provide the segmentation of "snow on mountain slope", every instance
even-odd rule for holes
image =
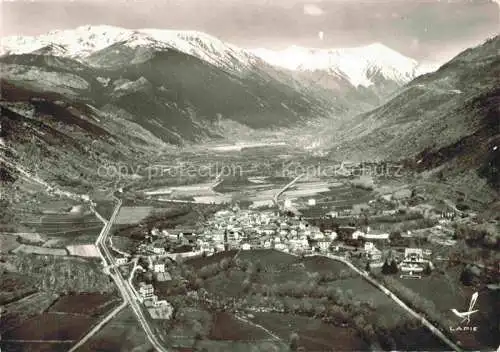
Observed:
[[[219,67],[224,67],[238,70],[243,66],[250,66],[258,59],[250,53],[202,32],[150,29],[131,30],[122,28],[104,25],[97,26],[82,26],[72,30],[56,30],[40,36],[14,36],[1,38],[0,55],[11,54],[40,53],[49,53],[56,56],[62,56],[82,60],[91,55],[116,43],[122,43],[132,48],[143,46],[159,50],[166,50],[173,48],[196,57]]]
[[[367,46],[351,48],[325,49],[308,48],[293,46],[281,51],[276,51],[259,48],[250,51],[272,65],[295,71],[325,71],[332,75],[338,75],[345,78],[356,87],[361,86],[368,87],[374,84],[374,77],[379,74],[384,78],[401,84],[405,84],[416,76],[418,63],[414,60],[403,55],[379,43],[375,43]]]

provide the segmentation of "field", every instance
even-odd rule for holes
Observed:
[[[34,254],[43,255],[60,256],[64,256],[68,255],[68,253],[65,249],[61,249],[42,247],[38,246],[28,245],[22,244],[12,251],[14,253]]]
[[[72,346],[73,342],[62,342],[52,343],[34,342],[30,343],[24,342],[6,341],[2,341],[1,345],[3,352],[67,352]]]
[[[145,334],[135,318],[134,314],[130,308],[126,308],[119,313],[83,346],[77,352],[93,352],[97,351],[102,352],[128,351],[141,352],[152,352],[154,351]]]
[[[7,253],[16,248],[21,244],[17,241],[16,235],[2,234],[0,236],[0,253]]]
[[[57,294],[52,293],[38,292],[7,305],[4,311],[2,319],[2,349],[8,351],[59,351],[59,349],[66,351],[78,340],[98,321],[117,304],[118,299],[114,294],[87,293],[68,295],[64,295],[58,298]]]
[[[70,255],[86,257],[99,257],[99,252],[97,248],[94,244],[88,244],[86,245],[71,245],[66,247]]]
[[[9,264],[9,271],[25,276],[33,286],[39,289],[49,289],[56,292],[110,292],[115,290],[113,282],[103,272],[99,260],[77,257],[39,256],[19,254],[17,255],[10,255],[4,258]]]
[[[0,306],[17,300],[28,295],[28,294],[36,292],[36,290],[30,281],[27,277],[18,273],[12,272],[2,272],[2,284],[0,294]]]
[[[315,217],[324,215],[335,209],[351,208],[353,205],[365,203],[375,198],[375,192],[345,185],[341,185],[339,186],[331,187],[327,190],[318,194],[313,197],[316,201],[316,205],[304,207],[299,209],[303,216],[308,217]],[[286,197],[289,192],[285,192],[283,196]]]
[[[123,207],[122,205],[114,223],[118,225],[131,224],[137,224],[139,223],[153,213],[154,208],[150,206],[132,206],[128,207],[128,206]]]
[[[101,201],[97,203],[95,208],[98,213],[103,217],[108,220],[111,216],[115,207],[115,203],[111,201]]]
[[[240,329],[259,327],[270,336],[277,335],[286,344],[292,331],[297,331],[306,350],[353,350],[366,349],[371,342],[387,339],[386,334],[395,335],[390,340],[391,348],[405,349],[409,346],[420,346],[429,350],[443,348],[442,344],[428,331],[388,297],[342,263],[318,256],[302,258],[273,250],[238,251],[233,259],[220,253],[216,256],[195,259],[184,262],[179,274],[186,273],[189,285],[195,277],[197,286],[204,288],[205,305],[198,308],[199,319],[208,340],[247,341],[239,336]],[[183,302],[187,299],[182,293],[181,281],[173,280],[157,293],[161,296],[168,295],[170,301],[180,310],[187,309],[192,313],[200,301]],[[178,334],[187,337],[189,328],[180,326]],[[187,314],[184,319],[196,320]],[[207,318],[211,311],[215,318]],[[248,321],[239,320],[236,316],[242,317]],[[246,332],[249,337],[254,333]]]
[[[217,312],[213,314],[212,326],[208,338],[212,340],[252,341],[272,339],[270,335],[262,329],[261,329],[235,317],[235,316],[225,312]]]
[[[234,257],[237,253],[236,249],[231,251],[227,251],[215,253],[214,255],[205,257],[200,257],[188,259],[184,262],[188,265],[193,267],[197,269],[201,269],[203,267],[207,265],[214,264],[220,262],[221,259],[226,258],[230,258]]]
[[[36,292],[31,294],[30,294],[23,298],[3,306],[1,329],[0,333],[5,337],[5,333],[10,330],[21,325],[30,319],[42,313],[51,306],[51,304],[58,298],[57,294],[45,292]]]
[[[88,316],[82,315],[47,313],[43,313],[27,321],[21,325],[5,332],[2,337],[3,340],[25,340],[29,341],[44,340],[49,340],[74,341],[81,337],[90,327],[94,320]]]
[[[272,331],[284,341],[288,342],[291,332],[296,332],[299,336],[299,346],[304,347],[306,351],[354,351],[367,350],[369,346],[361,339],[356,330],[349,328],[336,327],[329,324],[324,323],[319,319],[290,315],[271,313],[255,313],[255,317],[252,321]]]
[[[23,233],[18,234],[22,243],[33,245],[43,245],[47,247],[47,242],[50,243],[50,247],[55,247],[66,251],[65,247],[68,245],[93,243],[102,227],[102,223],[93,213],[80,213],[47,214],[35,214],[25,215],[21,223],[24,229]],[[47,254],[42,252],[45,250],[37,250],[41,254]],[[56,256],[62,254],[52,254]],[[34,248],[26,250],[35,250]]]
[[[49,309],[48,311],[52,313],[82,314],[92,316],[99,315],[109,309],[111,305],[116,304],[119,300],[114,294],[88,293],[81,293],[79,294],[74,294],[61,296]]]
[[[451,309],[466,310],[472,294],[477,291],[479,295],[476,308],[480,311],[471,318],[471,325],[479,327],[479,332],[448,332],[455,340],[460,341],[465,348],[479,350],[492,348],[500,344],[500,340],[495,328],[499,323],[497,314],[500,303],[500,296],[497,291],[493,291],[483,288],[477,288],[464,286],[460,283],[459,278],[462,266],[460,265],[455,267],[447,267],[419,280],[408,280],[396,278],[398,287],[404,287],[408,290],[404,295],[400,295],[402,299],[408,301],[408,295],[415,295],[420,299],[412,301],[415,309],[422,312],[431,314],[431,319],[437,322],[446,329],[458,326],[460,321],[451,313]]]

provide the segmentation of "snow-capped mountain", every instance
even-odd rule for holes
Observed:
[[[280,51],[275,51],[261,48],[250,51],[272,65],[294,71],[304,71],[313,72],[322,71],[329,75],[346,79],[355,87],[371,87],[379,77],[403,85],[415,77],[417,73],[418,62],[399,53],[380,43],[375,43],[367,46],[349,48],[327,49],[306,48],[297,46],[292,46]]]
[[[2,38],[1,43],[0,55],[13,54],[40,53],[66,57],[83,61],[92,55],[115,44],[122,44],[133,49],[140,47],[164,51],[172,48],[196,57],[216,66],[237,70],[252,65],[258,58],[242,49],[204,33],[195,31],[184,31],[156,29],[147,29],[133,30],[104,25],[97,26],[83,26],[70,30],[56,30],[40,36],[14,36]]]

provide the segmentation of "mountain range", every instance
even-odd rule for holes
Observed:
[[[442,66],[435,72],[420,76],[404,86],[402,90],[391,99],[373,110],[359,115],[346,121],[344,125],[323,134],[323,140],[334,155],[344,158],[361,160],[379,159],[405,160],[420,170],[434,170],[442,180],[451,177],[477,189],[483,186],[500,191],[500,35],[487,40],[481,45],[464,51]]]
[[[243,80],[250,78],[261,81],[260,85],[275,81],[287,85],[309,97],[324,98],[329,103],[313,101],[311,105],[327,107],[328,111],[337,114],[351,111],[358,113],[374,107],[395,90],[415,76],[417,62],[377,43],[365,47],[324,51],[295,47],[285,52],[272,52],[261,49],[246,50],[224,42],[203,32],[149,29],[133,30],[103,25],[101,26],[84,26],[71,30],[56,30],[40,36],[17,36],[2,38],[0,56],[29,54],[59,57],[74,60],[95,70],[113,70],[146,62],[157,54],[174,51],[197,58],[203,63]],[[290,57],[302,57],[301,68],[291,71],[289,66],[277,64],[276,59],[287,61]],[[248,86],[256,82],[243,82]],[[307,50],[311,55],[304,55]]]
[[[314,149],[321,149],[340,159],[385,159],[404,160],[418,168],[449,170],[473,170],[491,185],[497,187],[499,160],[498,122],[499,64],[500,56],[499,37],[492,38],[480,46],[466,50],[435,72],[419,76],[419,63],[378,43],[360,48],[328,50],[292,47],[281,52],[262,49],[244,50],[201,32],[145,29],[136,31],[107,26],[84,26],[74,30],[56,31],[37,37],[3,37],[0,64],[2,71],[2,150],[11,159],[55,173],[64,159],[66,178],[81,179],[88,175],[89,188],[92,178],[90,171],[96,162],[107,163],[119,160],[139,160],[146,155],[189,143],[200,143],[245,130],[289,130],[293,141],[312,143]]]

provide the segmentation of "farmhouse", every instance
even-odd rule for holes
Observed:
[[[328,251],[331,243],[331,241],[327,240],[321,240],[317,242],[317,249],[318,247],[320,251],[324,252]]]
[[[164,247],[154,246],[152,249],[152,251],[154,254],[161,255],[165,254],[166,252]]]
[[[153,267],[153,271],[158,273],[162,273],[165,272],[165,263],[155,263]]]
[[[127,264],[128,260],[128,258],[124,257],[120,257],[116,259],[116,263],[119,267],[121,265]]]
[[[139,285],[139,290],[138,292],[140,297],[139,298],[143,300],[145,300],[154,296],[154,289],[152,284],[147,284],[143,282],[142,281]]]
[[[382,257],[382,252],[378,249],[375,246],[372,242],[366,242],[364,245],[364,249],[366,254],[370,261],[380,261]]]
[[[251,249],[251,245],[248,243],[244,243],[241,245],[241,249],[244,250],[249,250]]]

